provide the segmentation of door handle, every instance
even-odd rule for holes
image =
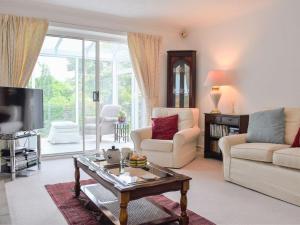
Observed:
[[[99,102],[99,91],[93,91],[93,101],[95,102]]]

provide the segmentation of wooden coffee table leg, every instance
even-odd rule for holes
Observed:
[[[187,192],[189,188],[189,181],[184,181],[181,188],[181,197],[180,202],[181,210],[180,225],[188,225],[189,223],[189,218],[186,211],[187,209]]]
[[[77,164],[77,159],[74,159],[75,175],[75,183],[74,187],[75,193],[75,197],[79,197],[80,193],[80,170]]]
[[[120,225],[127,225],[128,215],[127,211],[127,207],[129,200],[129,193],[127,192],[122,192],[124,193],[120,193],[119,197],[120,209],[120,213],[119,217]]]

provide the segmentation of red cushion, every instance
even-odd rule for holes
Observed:
[[[157,118],[152,118],[152,139],[171,140],[172,140],[174,135],[178,132],[178,115],[174,115],[172,116]]]
[[[300,127],[298,131],[298,132],[295,137],[295,138],[291,147],[300,147]]]

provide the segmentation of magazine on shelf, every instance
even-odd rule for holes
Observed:
[[[212,124],[210,124],[210,136],[213,137],[219,138],[225,136],[233,134],[235,134],[239,133],[239,128],[234,127],[230,127],[226,125]]]

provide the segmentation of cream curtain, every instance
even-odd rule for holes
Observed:
[[[0,15],[0,86],[24,87],[27,85],[41,49],[48,27],[48,23],[46,20],[24,17],[8,15]]]
[[[150,121],[151,111],[152,113],[152,108],[158,105],[159,95],[160,90],[158,81],[159,73],[160,50],[161,44],[161,38],[157,36],[139,33],[128,33],[128,42],[129,50],[136,78],[143,97],[144,97],[145,101],[146,109],[146,116],[147,122]]]

